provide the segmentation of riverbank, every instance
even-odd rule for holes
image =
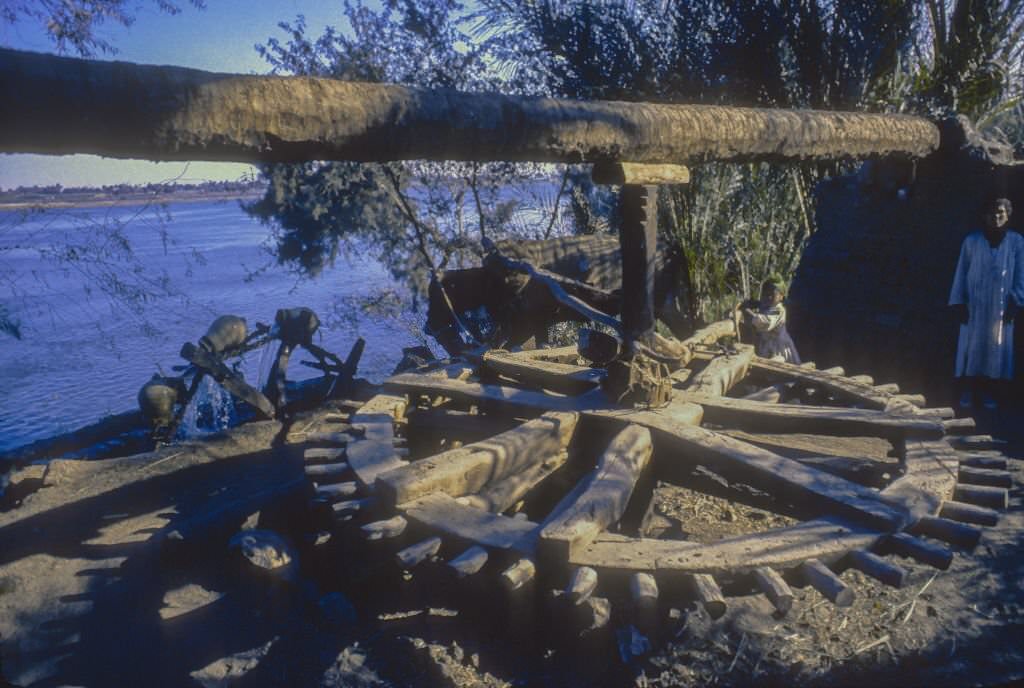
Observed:
[[[216,192],[207,191],[201,192],[180,192],[149,194],[142,193],[127,195],[116,195],[98,194],[75,196],[70,198],[51,196],[36,199],[25,197],[18,200],[0,200],[0,210],[15,210],[117,207],[179,203],[215,202],[232,201],[254,201],[262,195],[263,189],[256,190]]]

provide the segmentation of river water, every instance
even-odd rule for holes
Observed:
[[[241,315],[252,325],[256,322],[272,323],[277,308],[308,306],[318,313],[322,322],[318,344],[344,358],[358,335],[368,342],[358,374],[379,382],[401,358],[401,348],[422,343],[415,331],[425,316],[407,312],[396,318],[358,316],[353,324],[335,318],[339,297],[367,297],[386,289],[402,290],[376,260],[340,260],[315,280],[303,280],[275,265],[248,282],[244,277],[271,259],[263,247],[269,229],[246,215],[237,201],[170,203],[165,212],[141,206],[62,209],[30,214],[0,210],[0,303],[20,325],[21,340],[0,332],[0,451],[85,425],[107,414],[132,410],[139,387],[155,372],[183,362],[178,353],[184,341],[197,341],[218,314]],[[259,377],[261,353],[251,352],[241,367],[251,385]],[[297,362],[305,356],[293,355],[288,377],[298,379],[317,374]],[[110,298],[111,290],[129,298]],[[130,245],[134,259],[122,250]]]

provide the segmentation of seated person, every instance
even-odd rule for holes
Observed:
[[[769,359],[799,364],[800,359],[793,341],[786,328],[786,311],[783,302],[785,295],[782,279],[773,275],[763,283],[759,302],[751,299],[736,305],[736,312],[744,324],[753,330],[757,355]]]

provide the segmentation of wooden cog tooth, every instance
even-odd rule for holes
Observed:
[[[488,558],[487,550],[479,546],[472,546],[466,550],[459,556],[447,562],[447,566],[460,578],[476,574],[482,569],[487,562]]]
[[[882,383],[874,386],[876,391],[886,394],[899,394],[900,388],[897,383]]]
[[[794,599],[792,591],[780,574],[770,567],[758,567],[751,572],[758,587],[765,595],[779,613],[785,614],[791,609]]]
[[[400,515],[397,515],[389,519],[367,523],[360,528],[364,538],[371,541],[395,538],[401,535],[405,530],[408,524],[405,518]]]
[[[330,432],[323,432],[307,433],[304,440],[309,443],[320,443],[346,446],[352,439],[350,435],[342,431],[334,431]]]
[[[405,569],[411,569],[431,558],[437,555],[442,545],[442,539],[435,536],[409,546],[396,553],[395,557],[398,564]]]
[[[534,562],[530,559],[526,558],[522,558],[502,572],[500,577],[502,583],[506,590],[510,591],[514,591],[519,589],[534,579],[536,574],[536,567]]]
[[[996,487],[964,484],[958,484],[953,491],[955,500],[993,509],[1006,510],[1009,504],[1008,489]]]
[[[958,474],[958,481],[962,483],[985,486],[1003,488],[1011,488],[1013,483],[1012,476],[1009,472],[1001,470],[994,470],[961,465]]]
[[[950,550],[940,545],[928,542],[903,532],[890,535],[886,541],[886,546],[894,553],[912,558],[922,563],[941,570],[947,570],[954,556]]]
[[[305,450],[303,454],[304,462],[309,464],[318,463],[331,463],[345,459],[346,451],[345,447],[330,447],[328,448],[310,448]]]
[[[956,418],[956,413],[954,409],[950,407],[924,407],[922,408],[918,408],[916,413],[919,415],[933,417],[945,420]]]
[[[350,500],[338,502],[332,505],[332,510],[335,516],[343,519],[370,508],[372,504],[372,498],[364,498],[362,499]]]
[[[592,567],[582,566],[576,568],[571,578],[566,590],[566,595],[573,604],[578,605],[582,603],[594,593],[598,584],[598,574]]]
[[[921,518],[910,530],[915,534],[928,536],[971,551],[977,544],[982,534],[978,528],[949,519],[927,516]]]
[[[305,465],[304,470],[306,477],[317,482],[327,482],[333,480],[339,480],[349,473],[350,468],[348,462],[341,462],[330,464],[321,464]]]
[[[940,517],[964,523],[986,526],[996,526],[1000,517],[997,511],[984,507],[951,500],[943,502],[939,513]]]
[[[927,403],[924,395],[920,394],[896,394],[892,396],[896,399],[918,407],[923,407]]]
[[[855,550],[849,553],[850,564],[854,568],[886,585],[896,588],[902,587],[907,575],[907,570],[873,553],[862,550]]]
[[[869,386],[873,386],[875,380],[870,375],[863,374],[859,375],[849,376],[848,380],[861,384]]]
[[[855,597],[853,590],[830,569],[818,559],[810,559],[801,564],[800,569],[806,581],[819,592],[837,606],[842,607],[850,606],[853,602]]]
[[[1002,440],[998,440],[989,435],[969,435],[949,438],[949,442],[958,449],[975,450],[1001,449],[1005,447],[1006,442]]]
[[[946,419],[942,421],[943,427],[947,434],[960,435],[968,433],[976,428],[976,424],[973,418],[968,417],[958,418]]]
[[[845,376],[845,369],[840,366],[834,366],[822,370],[821,372],[832,375],[839,376]]]
[[[690,587],[695,597],[702,605],[712,619],[717,619],[724,615],[727,609],[726,601],[718,585],[710,574],[690,574]]]
[[[1006,470],[1008,467],[1008,462],[1005,456],[968,455],[960,459],[960,465],[969,467],[995,470]]]
[[[358,487],[357,483],[349,481],[332,484],[316,486],[316,498],[324,500],[333,503],[354,496],[358,493]]]

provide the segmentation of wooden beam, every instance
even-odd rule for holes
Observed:
[[[491,483],[504,479],[565,451],[573,436],[579,417],[577,413],[549,412],[536,419],[488,439],[397,467],[377,476],[374,489],[387,503],[396,504],[407,502],[434,492],[442,492],[454,498],[478,492]]]
[[[540,536],[540,555],[552,561],[564,562],[591,542],[603,531],[622,517],[637,481],[650,459],[653,448],[650,432],[645,428],[630,424],[615,437],[598,461],[597,467],[556,507],[541,529]]]
[[[475,494],[459,497],[458,502],[494,513],[504,512],[526,497],[533,489],[565,464],[568,459],[568,452],[562,452],[540,462],[533,464],[520,472],[488,485]]]
[[[349,443],[346,454],[348,461],[361,485],[371,489],[378,475],[405,465],[394,445],[394,421],[403,417],[407,401],[405,397],[387,394],[378,394],[367,401],[359,410],[350,417],[351,426],[363,434],[360,438]]]
[[[433,531],[468,542],[499,549],[514,549],[530,556],[535,548],[535,537],[538,525],[527,520],[516,519],[494,514],[461,504],[450,496],[440,493],[434,493],[413,501],[399,505],[399,510],[407,519]]]
[[[690,169],[682,165],[668,164],[649,164],[625,162],[608,162],[595,162],[591,175],[594,184],[603,185],[658,185],[662,184],[685,185],[690,183]]]
[[[555,508],[541,530],[540,554],[552,561],[566,561],[576,552],[590,544],[601,531],[622,518],[641,473],[649,461],[653,448],[648,429],[635,425],[631,425],[616,435],[598,460],[596,468],[582,480]]]
[[[579,394],[597,387],[604,376],[604,370],[548,361],[538,358],[527,358],[514,355],[504,351],[492,350],[485,353],[483,357],[484,365],[499,374],[527,385],[566,394]]]
[[[203,160],[283,162],[326,160],[387,161],[405,159],[485,161],[581,162],[624,159],[641,163],[677,163],[689,160],[766,160],[851,157],[900,153],[922,157],[938,147],[938,127],[923,118],[900,115],[598,101],[592,102],[414,88],[389,84],[343,82],[326,78],[234,75],[179,68],[70,58],[4,49],[0,53],[0,90],[19,95],[0,112],[0,151],[54,154],[82,153],[156,160]]]
[[[881,437],[896,441],[906,437],[933,438],[942,437],[944,432],[941,422],[927,417],[895,415],[873,410],[784,404],[769,405],[738,399],[685,393],[681,399],[702,405],[705,420],[722,425],[741,426],[750,431],[784,432],[798,432],[828,435]]]
[[[717,356],[699,373],[691,378],[685,389],[689,392],[699,394],[715,396],[724,396],[740,381],[745,377],[754,356],[754,349],[751,345],[737,344],[735,353],[725,354]]]

